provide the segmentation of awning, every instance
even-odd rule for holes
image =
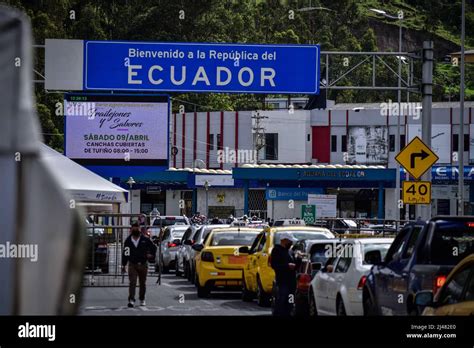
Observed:
[[[65,190],[70,197],[78,202],[97,202],[120,203],[127,202],[128,196],[128,191],[118,186],[85,168],[44,144],[41,144],[41,160],[51,169],[51,173],[57,180],[60,184],[61,188]]]

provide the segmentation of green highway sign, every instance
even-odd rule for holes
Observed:
[[[306,224],[312,224],[315,222],[316,218],[316,206],[314,205],[302,205],[302,212],[301,216],[302,220],[304,220]]]

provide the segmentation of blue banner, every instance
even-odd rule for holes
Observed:
[[[458,180],[459,174],[459,168],[456,166],[433,166],[432,169],[432,180]],[[466,165],[464,167],[464,180],[473,180],[474,174],[474,167]]]
[[[324,192],[322,188],[266,188],[266,200],[289,200],[291,199],[296,200],[303,200],[307,202],[308,194],[323,194]]]
[[[279,94],[319,94],[320,58],[320,45],[280,45],[189,43],[156,43],[99,41],[85,41],[84,46],[84,90],[146,90],[153,91],[258,93]]]

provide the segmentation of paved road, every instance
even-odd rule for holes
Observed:
[[[197,297],[195,286],[189,283],[186,279],[177,277],[172,273],[163,276],[161,286],[156,285],[156,278],[150,277],[147,282],[146,307],[127,308],[128,287],[85,287],[80,311],[80,315],[220,315],[229,315],[233,316],[240,315],[270,315],[270,309],[259,307],[256,302],[248,303],[242,301],[240,292],[212,292],[209,298],[201,299]]]

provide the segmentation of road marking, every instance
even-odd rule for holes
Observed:
[[[172,285],[168,283],[162,282],[163,283],[161,284],[169,287],[174,287]]]

